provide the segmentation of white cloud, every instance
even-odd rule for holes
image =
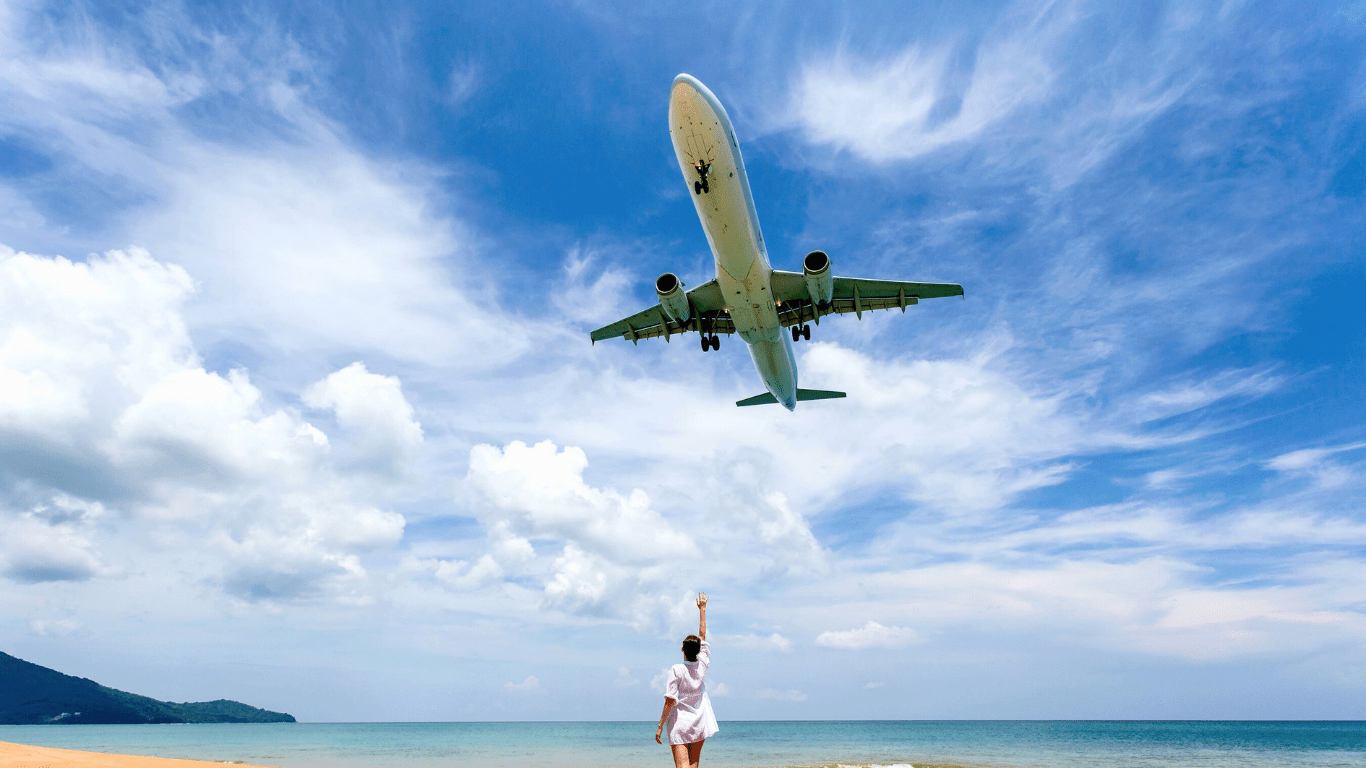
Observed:
[[[793,689],[784,690],[772,689],[762,689],[755,695],[759,698],[773,701],[786,702],[802,702],[807,700],[808,696],[799,690]]]
[[[113,251],[83,263],[22,253],[0,244],[0,401],[0,426],[59,441],[82,420],[102,417],[131,392],[141,392],[170,373],[182,370],[196,363],[180,308],[194,284],[183,268],[158,263],[144,250]]]
[[[40,506],[33,510],[14,515],[4,515],[0,509],[0,574],[22,583],[61,581],[83,581],[108,571],[94,542],[93,517],[80,514],[73,519],[53,518],[44,514],[47,508]],[[52,502],[59,505],[64,497],[60,495]]]
[[[725,683],[719,682],[707,681],[706,686],[709,697],[724,697],[730,694],[729,688]]]
[[[914,44],[894,56],[874,60],[841,50],[805,63],[791,96],[790,115],[810,143],[833,145],[874,162],[909,159],[954,142],[972,138],[1019,107],[1048,97],[1056,73],[1047,58],[1049,43],[1067,25],[1066,11],[1034,13],[1026,11],[1001,23],[985,37],[977,49],[972,69],[961,87],[952,67],[951,49],[930,49]]]
[[[451,275],[476,276],[479,268],[462,251],[458,224],[431,217],[422,187],[411,182],[425,177],[421,170],[377,167],[342,145],[327,125],[307,124],[309,151],[280,146],[268,154],[216,147],[187,148],[172,170],[162,212],[139,223],[133,236],[159,252],[182,254],[181,262],[205,282],[195,321],[210,332],[253,337],[288,354],[306,352],[311,345],[432,362],[459,360],[464,368],[495,366],[520,356],[529,346],[524,324],[511,317],[494,315],[453,281]]]
[[[849,630],[835,631],[827,631],[818,635],[815,642],[819,645],[827,647],[854,650],[870,648],[894,648],[903,646],[915,640],[917,636],[912,629],[894,626],[885,626],[870,620],[862,627]]]
[[[358,465],[395,475],[412,460],[424,442],[422,427],[414,418],[414,409],[403,396],[398,378],[370,373],[362,362],[356,362],[332,374],[304,391],[302,399],[309,407],[333,409],[339,426],[349,434],[355,455],[353,459]]]
[[[641,681],[633,677],[628,667],[620,667],[618,670],[618,676],[613,682],[614,687],[621,688],[632,688],[640,685]]]
[[[825,489],[858,487],[884,483],[890,477],[916,502],[939,508],[969,510],[996,509],[1021,492],[1062,482],[1076,467],[1057,458],[1125,438],[1104,428],[1087,431],[1078,415],[1067,408],[1064,395],[1041,395],[1029,392],[1009,376],[995,369],[990,350],[971,360],[875,360],[865,354],[830,343],[809,344],[801,360],[805,378],[859,395],[838,411],[814,411],[803,426],[813,434],[828,433],[839,425],[857,424],[862,438],[857,445],[811,454],[802,466],[819,466],[820,472],[791,477],[789,488],[817,482]]]
[[[205,473],[227,482],[246,476],[261,478],[281,472],[294,476],[307,472],[327,454],[328,440],[320,431],[283,410],[262,413],[260,392],[250,382],[245,370],[232,370],[226,378],[198,367],[172,372],[148,388],[114,420],[109,451],[120,464],[142,466],[160,474],[168,474],[173,467],[185,472]]]
[[[882,681],[869,681],[862,687],[867,690],[875,689],[883,687],[886,684]]]
[[[519,683],[511,682],[507,682],[503,685],[506,689],[516,691],[536,691],[540,690],[540,681],[535,675],[529,675],[526,679]]]
[[[25,24],[0,31],[0,92],[6,103],[6,126],[61,159],[69,178],[96,176],[119,191],[117,200],[138,200],[136,210],[126,210],[112,237],[170,255],[204,283],[193,313],[201,342],[250,339],[255,347],[291,356],[343,349],[355,355],[379,353],[405,360],[459,362],[467,368],[500,365],[527,351],[527,323],[489,311],[479,261],[471,254],[463,225],[435,210],[434,173],[412,162],[371,160],[350,146],[344,129],[312,107],[307,97],[317,75],[298,45],[265,18],[248,17],[232,31],[170,25],[159,33],[188,50],[204,46],[214,51],[210,61],[141,63],[151,52],[120,49],[91,24],[74,33],[66,24],[35,29]],[[233,105],[232,123],[207,132],[190,125],[180,108],[205,101]],[[471,76],[452,79],[468,97],[476,81]]]
[[[710,641],[720,647],[748,650],[788,652],[793,648],[790,640],[775,632],[766,636],[751,633],[738,635],[716,634]]]
[[[1354,470],[1330,459],[1334,455],[1366,448],[1366,443],[1354,443],[1328,448],[1302,449],[1277,456],[1266,462],[1266,467],[1291,476],[1302,476],[1312,478],[1317,486],[1324,488],[1333,488],[1345,485],[1357,476]]]
[[[594,272],[590,268],[599,257],[597,251],[580,246],[576,246],[566,253],[563,266],[564,284],[552,294],[557,311],[567,320],[597,325],[603,323],[603,318],[623,315],[636,311],[627,308],[631,295],[633,276],[622,270],[609,267],[597,272],[596,276],[590,283],[587,278]]]
[[[40,637],[68,637],[86,634],[88,631],[80,620],[73,618],[63,619],[30,619],[28,626],[31,633]]]
[[[664,693],[671,667],[665,667],[658,672],[651,680],[649,686],[651,690],[657,693]]]
[[[282,600],[354,593],[365,572],[359,556],[398,543],[404,528],[403,516],[379,508],[333,457],[327,435],[285,407],[270,408],[244,369],[221,375],[204,368],[189,339],[180,309],[194,284],[184,270],[156,262],[146,251],[117,251],[79,263],[0,249],[0,372],[27,385],[0,391],[0,414],[15,414],[1,424],[16,490],[15,501],[34,496],[26,511],[0,509],[0,562],[6,575],[21,581],[82,580],[148,566],[137,553],[144,547],[184,546],[200,556],[194,569],[235,596],[250,600]],[[397,468],[410,459],[421,434],[395,379],[374,376],[352,365],[310,391],[335,410],[346,431],[401,455],[388,459]],[[102,499],[108,497],[147,530],[120,544],[117,558],[98,542],[112,535]]]
[[[502,449],[489,445],[478,445],[470,452],[470,466],[466,482],[477,495],[483,517],[491,524],[506,523],[517,533],[572,542],[579,554],[564,553],[568,560],[580,562],[585,550],[616,562],[645,564],[697,556],[696,544],[653,509],[646,493],[638,488],[626,496],[613,489],[596,489],[584,482],[583,473],[589,463],[583,450],[570,446],[560,450],[548,440],[529,447],[516,440]]]
[[[481,68],[477,63],[470,62],[463,65],[454,67],[451,72],[447,91],[448,99],[452,105],[458,106],[469,100],[479,88],[482,73]]]

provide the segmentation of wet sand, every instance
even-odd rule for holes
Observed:
[[[242,764],[179,759],[135,756],[105,753],[78,751],[0,742],[0,768],[222,768],[226,765],[238,765]],[[262,768],[254,766],[244,766],[244,768]]]

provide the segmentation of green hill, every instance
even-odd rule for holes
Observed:
[[[87,679],[67,675],[0,652],[0,724],[88,723],[96,724],[187,723],[255,723],[296,722],[290,714],[267,711],[234,701],[224,700],[193,703],[164,702],[106,687]]]

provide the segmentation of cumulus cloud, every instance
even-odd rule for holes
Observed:
[[[466,482],[477,495],[485,518],[494,523],[507,523],[513,531],[570,542],[619,562],[648,563],[697,555],[697,549],[690,537],[679,531],[652,508],[649,497],[640,488],[624,495],[614,489],[591,488],[582,478],[589,461],[582,449],[570,445],[562,450],[547,440],[530,447],[517,440],[500,449],[490,445],[478,445],[472,450]]]
[[[859,650],[869,648],[897,648],[916,640],[916,633],[911,629],[894,626],[886,626],[870,620],[861,628],[838,631],[833,630],[824,632],[818,635],[815,642],[820,646],[852,650]]]
[[[302,400],[310,407],[333,409],[340,427],[353,437],[354,462],[359,466],[375,469],[391,475],[396,474],[414,457],[423,444],[423,430],[414,417],[414,409],[403,396],[398,378],[370,373],[362,362],[356,362],[332,374],[304,391]]]
[[[283,410],[263,413],[260,393],[243,370],[231,370],[226,377],[200,368],[187,368],[167,375],[144,391],[141,397],[115,417],[109,451],[120,464],[141,466],[164,476],[177,470],[230,484],[242,477],[263,477],[279,474],[298,476],[309,471],[327,452],[328,440],[322,432]]]
[[[572,445],[561,450],[549,440],[530,446],[517,440],[500,449],[486,444],[473,447],[464,488],[485,529],[488,551],[471,562],[439,559],[428,561],[424,567],[450,588],[471,589],[514,577],[537,579],[542,585],[543,607],[574,614],[627,620],[637,627],[669,625],[680,617],[687,602],[679,597],[670,568],[699,556],[698,543],[654,509],[648,495],[638,488],[628,494],[589,485],[582,476],[588,465],[586,453]]]
[[[22,513],[5,515],[0,508],[0,573],[18,582],[84,581],[109,570],[104,564],[94,539],[94,523],[103,512],[101,505],[82,501],[58,493],[48,505],[39,505]]]
[[[180,310],[194,283],[182,268],[157,262],[144,250],[115,251],[81,262],[22,253],[0,243],[0,393],[0,427],[61,442],[69,431],[91,417],[100,418],[134,392],[141,392],[171,373],[183,370],[197,363]]]
[[[536,691],[540,690],[540,681],[535,675],[529,675],[526,679],[521,682],[506,682],[504,686],[507,690],[528,692],[531,691]]]
[[[350,591],[364,573],[360,555],[399,542],[404,526],[403,516],[376,506],[331,455],[331,443],[324,433],[284,406],[271,407],[243,368],[223,374],[206,370],[189,339],[180,308],[194,287],[185,270],[157,262],[145,251],[116,251],[81,262],[2,250],[0,259],[0,376],[25,385],[0,390],[0,414],[12,414],[2,422],[11,508],[0,508],[0,569],[12,579],[29,582],[85,580],[116,571],[101,547],[108,504],[117,503],[123,515],[143,520],[160,540],[177,539],[220,568],[218,575],[204,574],[232,595],[249,600],[287,600]],[[370,374],[353,365],[309,389],[309,398],[335,410],[346,434],[386,467],[402,467],[420,445],[421,433],[395,379]],[[35,495],[42,500],[16,509],[13,504]]]

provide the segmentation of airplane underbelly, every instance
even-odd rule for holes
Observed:
[[[795,403],[798,382],[796,365],[792,352],[790,340],[780,335],[776,339],[758,341],[749,344],[750,353],[755,366],[768,391],[781,403],[791,409]]]
[[[754,210],[746,174],[730,122],[720,107],[687,82],[676,82],[670,101],[670,131],[679,164],[685,178],[690,181],[693,200],[715,260],[718,281],[737,331],[746,342],[753,343],[781,338],[781,330],[770,286],[770,267]]]

